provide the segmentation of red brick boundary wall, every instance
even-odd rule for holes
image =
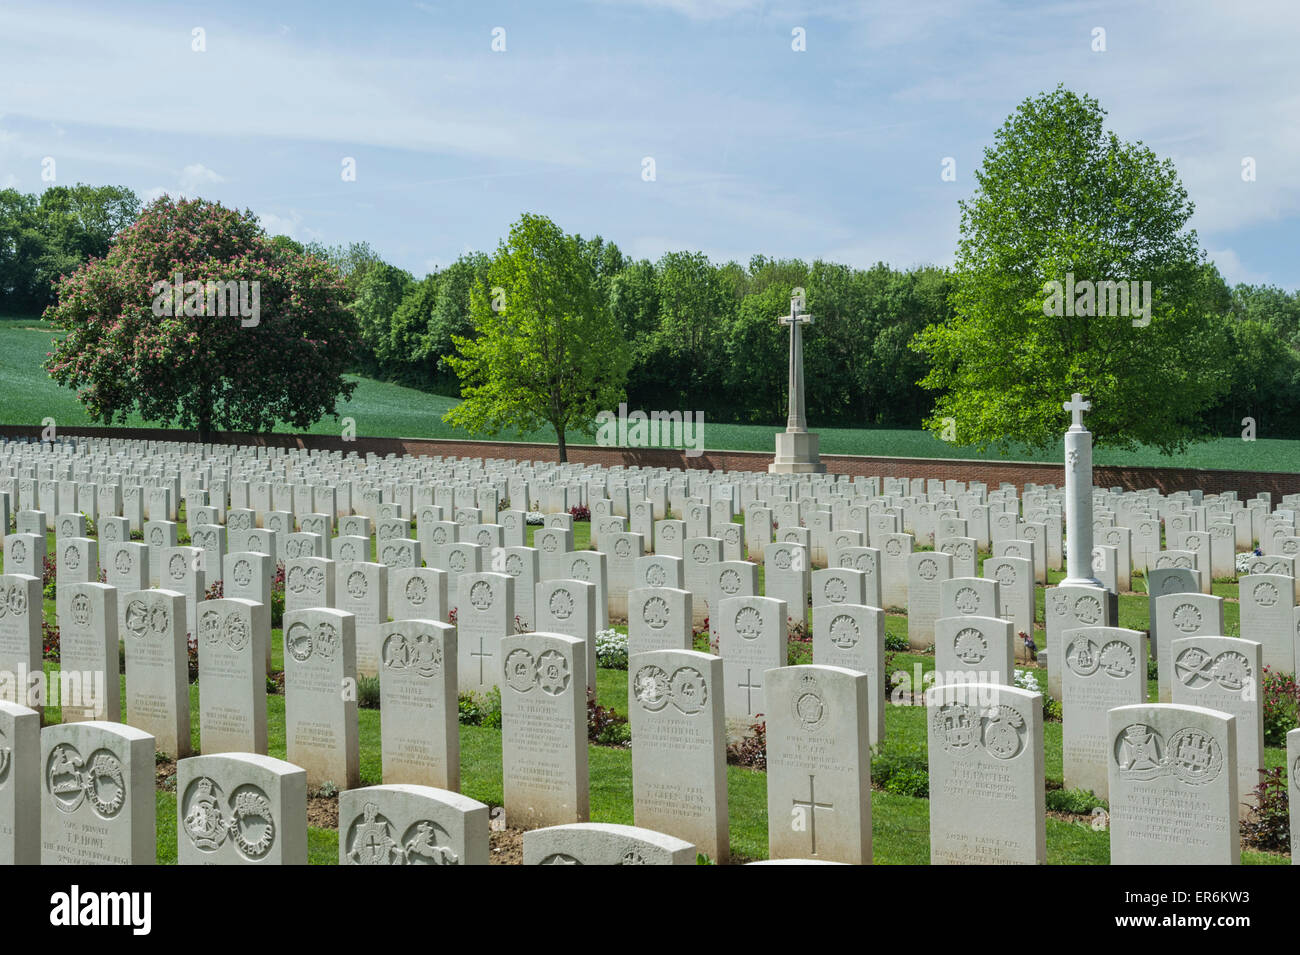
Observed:
[[[504,459],[555,462],[557,449],[553,444],[439,439],[360,437],[348,442],[336,435],[250,434],[220,432],[214,438],[221,443],[404,455]],[[1063,485],[1064,477],[1062,464],[951,459],[867,456],[821,455],[829,473],[981,481],[993,488],[1005,482],[1021,488],[1027,483]],[[1094,484],[1131,490],[1157,488],[1163,493],[1199,488],[1208,494],[1236,490],[1241,498],[1249,498],[1264,490],[1272,493],[1275,501],[1283,494],[1300,493],[1300,473],[1239,471],[1165,467],[1094,466]],[[687,457],[682,450],[662,448],[634,449],[569,445],[568,452],[571,463],[765,472],[773,454],[748,451],[707,451],[696,457]],[[58,429],[61,436],[193,442],[199,440],[196,432],[174,429],[73,427]],[[0,426],[0,437],[38,439],[40,426]]]

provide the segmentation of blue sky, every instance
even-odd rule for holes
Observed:
[[[682,248],[746,262],[752,254],[869,264],[950,264],[958,233],[958,199],[969,195],[983,149],[1019,101],[1062,83],[1100,99],[1112,129],[1173,159],[1197,209],[1192,225],[1228,280],[1300,286],[1300,92],[1294,60],[1300,44],[1300,2],[1118,2],[1015,3],[969,0],[866,3],[765,0],[566,0],[562,2],[265,2],[79,3],[0,0],[0,186],[39,192],[43,158],[54,157],[57,182],[122,183],[148,198],[163,192],[202,196],[257,212],[269,231],[332,243],[366,239],[387,259],[420,275],[470,249],[491,250],[522,211],[546,213],[568,231],[603,235],[637,258]],[[1242,182],[1242,158],[1255,158],[1257,181]],[[943,158],[956,160],[956,182],[940,180]],[[340,177],[344,157],[356,159],[356,182]],[[654,157],[656,180],[642,180],[644,157]],[[806,52],[791,50],[794,29],[805,31]],[[1096,27],[1105,29],[1106,51],[1092,51]],[[496,27],[505,29],[505,52],[491,49]],[[195,28],[204,30],[206,52],[192,50]]]

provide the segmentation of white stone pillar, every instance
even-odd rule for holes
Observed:
[[[1081,412],[1091,406],[1076,393],[1071,401],[1062,406],[1074,413],[1074,422],[1064,436],[1065,466],[1066,576],[1060,584],[1102,586],[1092,569],[1093,530],[1092,499],[1092,434],[1083,426]]]

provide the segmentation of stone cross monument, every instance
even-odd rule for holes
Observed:
[[[1063,409],[1072,413],[1072,424],[1064,435],[1065,458],[1065,511],[1067,556],[1066,577],[1060,585],[1079,585],[1102,586],[1092,568],[1093,528],[1092,501],[1092,435],[1084,426],[1081,413],[1091,409],[1091,403],[1083,400],[1079,393],[1074,393],[1070,401],[1063,404]]]
[[[807,431],[804,404],[804,387],[801,327],[814,321],[812,316],[803,312],[805,301],[801,289],[796,289],[791,301],[790,315],[779,317],[779,323],[790,326],[789,365],[789,410],[786,432],[776,434],[776,449],[774,462],[769,467],[769,473],[825,473],[825,466],[819,462],[818,436]]]

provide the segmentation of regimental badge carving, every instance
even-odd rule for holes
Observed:
[[[572,595],[567,589],[556,589],[552,593],[548,603],[549,610],[552,616],[559,620],[566,620],[571,617],[576,605]]]
[[[1016,708],[1008,705],[991,706],[982,710],[977,706],[954,702],[938,707],[931,716],[933,729],[945,751],[960,757],[967,756],[982,748],[996,759],[1007,760],[1014,758],[1023,751],[1028,729],[1024,718]]]
[[[106,523],[101,530],[101,536],[105,541],[114,542],[118,540],[118,532],[117,525],[111,521]]]
[[[1168,751],[1168,763],[1171,771],[1184,782],[1195,785],[1205,784],[1217,777],[1222,767],[1223,758],[1220,745],[1212,735],[1197,729],[1185,728],[1178,731],[1170,737]]]
[[[860,629],[853,617],[847,614],[840,614],[832,619],[829,629],[831,643],[838,649],[846,651],[851,649],[858,644],[860,637]]]
[[[719,577],[719,589],[725,594],[730,596],[738,593],[741,588],[741,579],[739,573],[730,568],[726,568]]]
[[[89,625],[93,616],[92,604],[90,599],[85,593],[78,593],[71,600],[69,608],[73,624],[81,629]]]
[[[1165,580],[1162,585],[1162,595],[1181,592],[1182,585],[1180,581],[1172,577]]]
[[[1182,684],[1193,690],[1201,689],[1213,683],[1230,693],[1239,693],[1254,682],[1253,670],[1247,657],[1235,651],[1226,651],[1214,657],[1200,647],[1190,647],[1182,652],[1174,661],[1174,673]]]
[[[759,611],[752,607],[742,607],[735,616],[734,624],[737,634],[746,640],[754,640],[760,636],[762,629],[762,617]]]
[[[960,559],[965,561],[973,558],[973,553],[971,545],[966,542],[958,542],[955,546],[955,555]]]
[[[360,600],[365,598],[368,592],[368,584],[365,573],[358,570],[349,574],[346,585],[347,592],[352,599],[356,600]]]
[[[668,623],[670,616],[670,610],[666,601],[656,596],[650,598],[644,603],[642,611],[643,620],[652,630],[662,630]]]
[[[452,549],[448,555],[448,565],[450,570],[457,574],[463,573],[466,569],[468,565],[468,557],[464,550],[458,549]]]
[[[207,777],[199,777],[188,787],[183,806],[183,829],[195,847],[204,852],[215,852],[229,837],[241,855],[254,861],[264,858],[275,843],[276,826],[270,801],[261,789],[248,783],[238,787],[228,802],[223,805],[224,792],[215,781]]]
[[[954,604],[960,615],[974,615],[980,610],[980,599],[976,589],[969,587],[962,587],[957,592],[954,599]]]
[[[570,570],[571,576],[575,579],[586,582],[590,582],[591,578],[591,572],[589,562],[584,558],[580,558],[573,561]]]
[[[553,650],[548,650],[539,655],[537,662],[537,680],[543,691],[550,695],[555,696],[561,695],[569,686],[570,678],[568,662],[560,652]]]
[[[671,701],[675,708],[685,715],[692,715],[703,710],[708,701],[708,687],[703,673],[694,667],[684,666],[674,671],[669,680],[669,692]]]
[[[1099,665],[1102,672],[1115,679],[1124,679],[1134,672],[1137,666],[1134,652],[1124,641],[1115,640],[1109,642],[1102,646],[1099,656]]]
[[[558,541],[554,535],[545,535],[543,539],[542,547],[545,552],[550,553],[555,553],[559,545]]]
[[[55,808],[60,812],[71,814],[88,802],[96,815],[104,819],[110,819],[117,815],[125,803],[127,792],[125,778],[120,761],[111,751],[104,748],[96,751],[85,761],[76,747],[70,743],[61,743],[53,748],[47,762],[45,779],[47,791]]]
[[[438,674],[442,666],[442,651],[432,634],[425,632],[418,632],[412,638],[400,632],[394,632],[386,638],[381,650],[382,658],[385,666],[393,670],[413,669],[421,677],[430,678]]]
[[[440,545],[445,544],[447,540],[447,533],[445,528],[441,527],[434,527],[431,533],[432,540],[435,544]]]
[[[469,598],[471,605],[479,611],[485,611],[493,605],[493,595],[491,585],[485,581],[478,581],[471,586]]]
[[[828,718],[828,711],[824,698],[820,693],[816,678],[807,674],[800,681],[800,686],[796,689],[792,703],[793,712],[806,732],[816,732],[824,726]]]
[[[1177,605],[1172,614],[1173,625],[1181,632],[1189,634],[1199,632],[1202,620],[1202,613],[1197,607],[1190,603]]]
[[[650,664],[639,668],[633,678],[633,689],[635,697],[643,708],[651,712],[659,712],[670,702],[669,674],[659,666]]]
[[[1277,588],[1271,582],[1262,582],[1255,585],[1252,592],[1252,597],[1259,606],[1266,607],[1272,607],[1277,603],[1279,595]]]
[[[79,568],[81,560],[79,550],[74,544],[64,549],[64,561],[65,567],[69,570],[75,571]]]
[[[903,553],[902,543],[896,539],[890,539],[886,541],[885,548],[886,552],[892,557],[898,557]]]
[[[314,641],[311,627],[301,622],[296,622],[286,631],[284,643],[293,658],[301,662],[309,659],[312,654]]]
[[[200,632],[208,645],[214,645],[220,642],[222,638],[222,617],[216,610],[208,610],[203,613],[199,622]]]
[[[252,564],[247,560],[241,559],[235,562],[235,566],[232,571],[232,577],[234,581],[239,587],[244,588],[248,587],[251,583],[253,575]]]
[[[11,556],[14,561],[21,563],[26,561],[27,557],[26,551],[27,549],[26,543],[20,540],[14,540],[11,545]]]
[[[784,570],[790,569],[791,563],[791,552],[785,548],[779,548],[774,553],[774,563],[777,569]]]
[[[918,574],[923,580],[930,581],[934,580],[938,575],[938,565],[934,560],[927,558],[918,562]]]
[[[628,558],[631,554],[631,546],[629,541],[624,538],[620,538],[615,541],[614,551],[617,556],[621,558]]]
[[[185,580],[187,569],[187,562],[184,556],[180,554],[175,554],[170,558],[168,569],[171,579],[178,581]]]
[[[132,566],[132,558],[129,550],[124,548],[117,551],[114,562],[116,572],[120,575],[125,575],[131,572]]]
[[[697,543],[692,549],[692,559],[698,564],[703,564],[709,562],[710,558],[710,552],[708,546],[702,543]]]
[[[1016,583],[1017,575],[1015,568],[1009,564],[1003,563],[998,565],[995,571],[995,578],[1003,588],[1011,587]]]
[[[1085,595],[1078,598],[1074,604],[1074,616],[1082,623],[1089,625],[1095,624],[1101,619],[1102,609],[1100,601],[1092,596]]]
[[[837,604],[845,602],[848,596],[848,588],[846,583],[842,577],[834,576],[827,579],[823,590],[824,597],[828,603]]]
[[[646,575],[646,581],[648,586],[657,588],[662,587],[666,584],[667,577],[666,572],[663,566],[657,563],[649,565]]]
[[[223,627],[224,637],[229,647],[236,652],[241,651],[249,645],[250,635],[248,623],[238,611],[227,614]]]
[[[1222,752],[1218,742],[1209,734],[1194,728],[1180,729],[1170,737],[1168,744],[1154,728],[1145,724],[1131,724],[1117,736],[1114,747],[1114,757],[1122,778],[1148,780],[1171,774],[1192,785],[1206,784],[1217,777],[1222,767]]]
[[[0,790],[2,790],[8,781],[8,772],[12,762],[12,748],[6,745],[7,738],[2,729],[0,731]]]
[[[521,577],[523,570],[523,562],[519,555],[515,554],[508,554],[505,563],[505,570],[507,574],[513,577]]]
[[[485,548],[493,546],[493,539],[492,532],[487,529],[483,529],[478,532],[476,543]]]
[[[999,705],[985,717],[983,729],[984,743],[986,750],[995,758],[1005,760],[1012,759],[1022,751],[1027,731],[1025,720],[1016,708],[1006,705]]]
[[[407,602],[413,606],[422,606],[428,598],[428,586],[424,580],[419,577],[412,577],[407,582],[404,588],[404,595]]]
[[[960,756],[968,755],[978,747],[980,732],[980,720],[974,708],[961,703],[949,703],[936,708],[931,717],[933,728],[944,751]]]
[[[960,630],[954,637],[954,652],[958,659],[968,665],[976,665],[984,660],[988,652],[988,642],[984,635],[977,628],[970,627]]]
[[[583,865],[576,857],[567,854],[559,853],[555,853],[542,860],[541,865]]]
[[[536,661],[530,652],[522,648],[517,648],[507,655],[504,665],[507,685],[518,692],[525,693],[531,691],[537,683]]]
[[[667,541],[675,541],[677,538],[677,530],[674,524],[666,523],[660,528],[660,536]]]

